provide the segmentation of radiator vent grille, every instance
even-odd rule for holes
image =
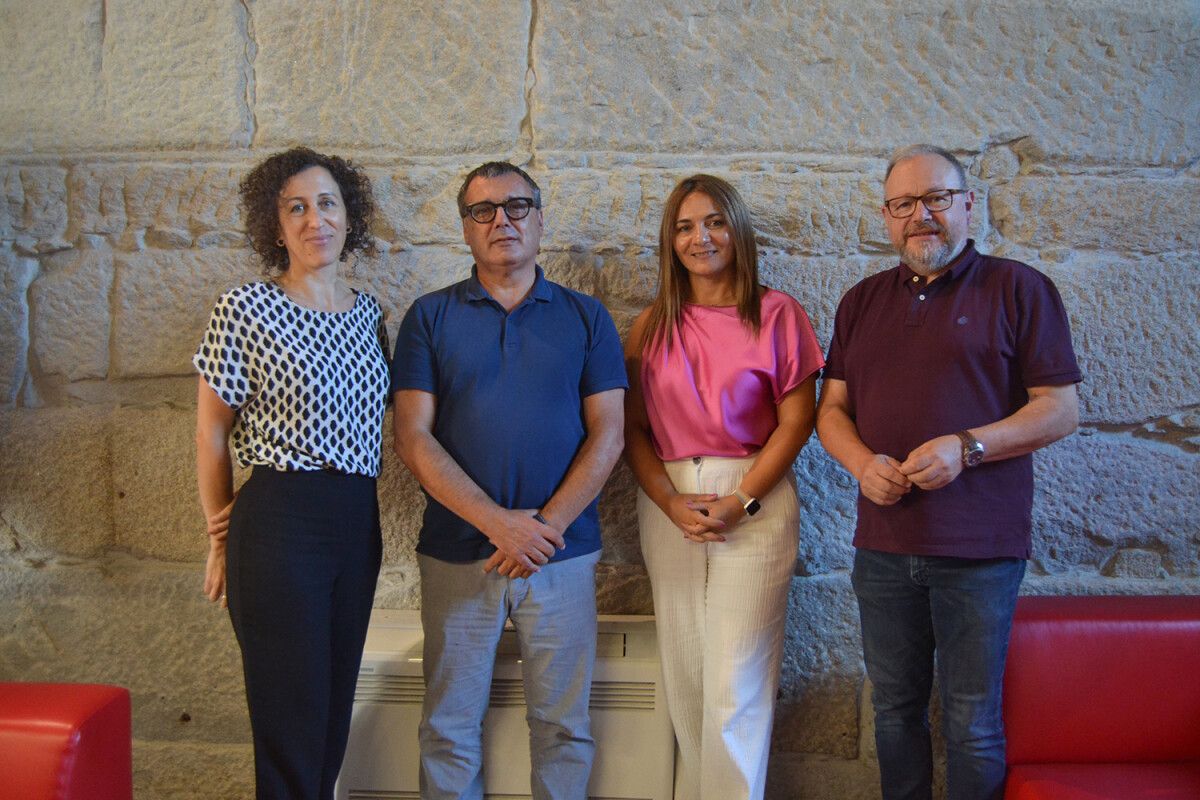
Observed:
[[[347,795],[348,800],[419,800],[419,792],[403,791],[358,790],[351,789]],[[531,800],[531,795],[525,794],[506,794],[484,793],[485,800]],[[604,798],[597,798],[593,797],[588,800],[607,800]]]
[[[423,679],[417,676],[364,673],[359,676],[355,701],[394,704],[420,705],[423,701],[424,691]],[[595,681],[592,686],[590,704],[591,709],[620,709],[653,711],[655,707],[655,686],[654,682],[606,681]],[[525,706],[525,698],[523,685],[520,679],[497,678],[493,681],[490,697],[490,705],[497,708]]]
[[[424,682],[422,676],[367,674],[360,673],[358,680],[355,700],[365,702],[408,704],[421,705],[424,694]]]
[[[594,682],[592,688],[589,707],[599,709],[640,709],[653,711],[655,707],[655,693],[656,687],[654,682]]]
[[[419,792],[403,791],[390,791],[357,789],[350,789],[347,795],[348,800],[419,800]],[[485,800],[531,800],[531,795],[525,794],[506,794],[484,793]],[[589,795],[588,800],[631,800],[630,798],[618,798],[603,796]],[[632,800],[651,800],[650,798],[633,798]]]

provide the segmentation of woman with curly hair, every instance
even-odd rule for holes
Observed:
[[[227,605],[241,652],[253,739],[258,800],[331,800],[346,746],[356,682],[382,553],[375,480],[380,470],[381,428],[388,390],[387,345],[379,302],[346,286],[338,277],[338,264],[370,244],[369,228],[374,206],[368,177],[343,159],[299,147],[267,158],[243,179],[240,193],[250,242],[268,277],[234,289],[219,298],[193,362],[198,372],[197,471],[210,545],[203,588],[209,599]],[[235,498],[231,466],[234,459],[254,470]]]
[[[757,800],[763,796],[776,690],[778,686],[788,592],[798,546],[799,508],[792,463],[814,428],[815,376],[823,364],[822,351],[803,308],[791,296],[758,284],[756,242],[749,212],[738,192],[724,180],[700,173],[679,183],[667,200],[660,230],[659,285],[655,301],[635,320],[625,348],[630,387],[626,408],[626,457],[640,486],[637,508],[642,549],[652,587],[667,704],[678,744],[675,796],[681,800]]]

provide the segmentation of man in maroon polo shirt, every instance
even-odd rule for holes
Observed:
[[[1000,700],[1002,676],[1016,594],[1030,553],[1033,451],[1072,433],[1079,417],[1075,385],[1080,379],[1063,304],[1051,280],[1023,263],[981,255],[966,236],[975,198],[954,155],[928,144],[898,150],[885,172],[883,220],[902,263],[856,284],[839,303],[817,416],[817,431],[824,446],[859,482],[853,583],[859,602],[865,661],[871,682],[883,798],[925,800],[931,797],[932,761],[927,708],[936,664],[947,747],[947,787],[949,800],[984,800],[1002,796],[1006,763]]]

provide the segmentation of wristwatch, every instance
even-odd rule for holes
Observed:
[[[960,439],[962,447],[961,452],[961,458],[963,466],[967,468],[972,468],[982,463],[985,452],[984,446],[967,430],[963,430],[954,434]]]
[[[761,506],[760,502],[755,498],[751,497],[739,489],[735,489],[733,493],[742,505],[745,511],[748,516],[753,516],[760,510]]]

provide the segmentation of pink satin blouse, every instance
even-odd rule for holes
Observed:
[[[818,371],[824,364],[823,354],[806,313],[796,300],[785,293],[768,289],[761,298],[761,331],[756,337],[739,319],[736,307],[684,305],[679,328],[668,347],[657,341],[643,353],[640,378],[653,441],[658,456],[665,461],[702,456],[743,457],[759,451],[777,425],[776,405],[782,397]]]

